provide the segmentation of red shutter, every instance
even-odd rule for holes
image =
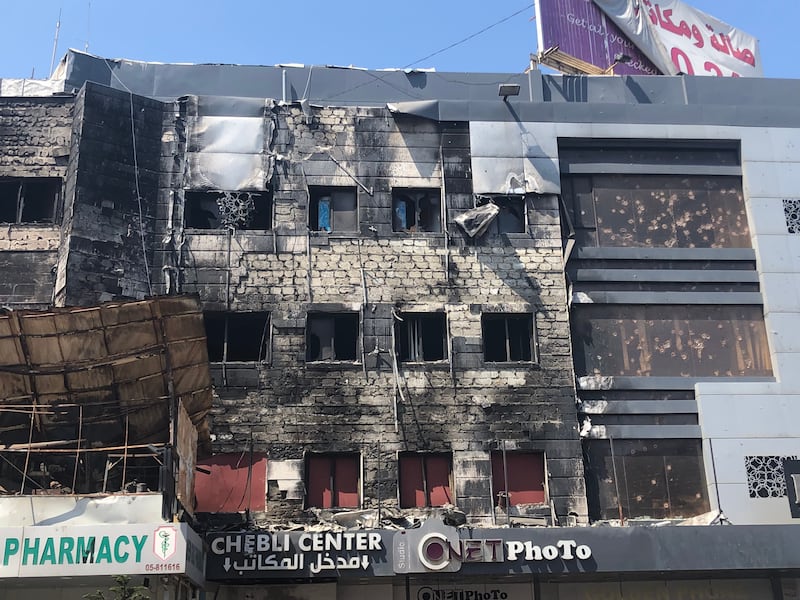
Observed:
[[[399,458],[400,508],[425,507],[425,500],[423,480],[422,459],[421,454],[403,454]]]
[[[544,482],[545,478],[543,453],[506,452],[506,468],[511,505],[534,503],[542,503],[546,502]],[[494,504],[498,505],[497,492],[505,492],[505,477],[503,463],[503,453],[495,450],[492,454],[492,482],[495,495]]]
[[[306,475],[307,491],[307,495],[306,502],[308,507],[325,508],[331,508],[332,504],[331,478],[332,460],[329,456],[321,455],[310,455],[307,460],[307,471]]]
[[[439,455],[426,455],[426,466],[429,498],[429,506],[440,506],[453,503],[450,485],[451,465],[451,460],[450,455],[441,454]]]
[[[233,454],[221,454],[205,459],[199,459],[196,464],[211,473],[196,472],[195,479],[196,512],[231,513],[247,510],[261,511],[265,510],[267,457],[258,453],[252,454],[252,466],[250,452]]]
[[[357,456],[339,456],[335,458],[335,472],[334,476],[336,495],[336,507],[345,508],[359,508],[359,465]]]

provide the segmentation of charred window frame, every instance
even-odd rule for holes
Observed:
[[[202,229],[271,230],[273,217],[273,198],[271,192],[198,191],[184,190],[184,219],[186,228]]]
[[[398,314],[394,324],[395,330],[395,350],[401,362],[407,363],[421,362],[444,361],[448,359],[447,344],[447,326],[445,313],[403,313]]]
[[[710,510],[705,479],[701,441],[696,439],[594,439],[583,441],[585,473],[590,517],[592,521],[619,519],[621,510],[623,518],[685,518],[702,514]]]
[[[359,314],[354,312],[330,313],[312,312],[307,315],[306,342],[306,362],[343,361],[356,361],[358,356],[359,342]]]
[[[441,232],[441,191],[437,189],[394,189],[392,193],[392,226],[394,232]]]
[[[495,497],[495,506],[502,507],[524,504],[542,504],[547,502],[547,488],[545,462],[544,454],[540,452],[510,451],[497,450],[491,452],[492,486]]]
[[[499,211],[497,215],[489,225],[486,233],[490,235],[511,234],[523,234],[527,232],[527,223],[526,202],[524,196],[497,196],[489,198],[480,198],[477,204],[482,205],[487,203],[491,203],[498,207]]]
[[[270,345],[270,315],[266,312],[205,312],[204,317],[207,339],[209,362],[225,363],[232,362],[268,362]]]
[[[536,333],[535,328],[535,315],[531,313],[483,313],[482,318],[482,333],[484,357],[484,362],[490,363],[501,362],[538,362]]]
[[[309,230],[323,232],[357,232],[359,227],[357,196],[356,188],[346,187],[337,188],[312,186],[309,190],[310,199],[309,206]]]
[[[21,224],[30,223],[54,223],[59,210],[62,191],[62,180],[58,178],[32,178],[0,178],[0,222]]]
[[[359,453],[307,453],[305,459],[306,508],[350,508],[360,508],[361,469]]]
[[[442,506],[446,504],[455,504],[452,492],[452,453],[414,452],[401,452],[398,457],[399,481],[399,499],[401,508],[418,508]]]

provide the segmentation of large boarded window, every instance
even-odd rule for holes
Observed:
[[[425,453],[408,452],[399,454],[399,480],[400,508],[429,507],[435,507],[453,503],[451,479],[452,467],[452,456],[448,453]]]
[[[491,455],[492,475],[492,484],[495,497],[495,505],[503,507],[507,505],[515,506],[522,504],[538,504],[546,502],[544,457],[542,453],[512,451],[493,451]]]
[[[695,516],[710,511],[706,489],[700,440],[691,439],[614,440],[584,440],[585,472],[591,520],[606,519],[618,519],[621,511],[624,519],[642,517],[659,518],[679,518]]]
[[[576,305],[573,310],[572,329],[576,375],[633,376],[677,376],[692,377],[715,376],[771,376],[772,372],[762,307],[755,305]]]
[[[360,463],[359,454],[309,454],[306,458],[306,506],[318,508],[358,508],[360,504],[359,485]]]

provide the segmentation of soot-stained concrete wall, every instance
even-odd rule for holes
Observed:
[[[60,181],[54,217],[46,222],[11,222],[14,218],[0,224],[0,271],[3,275],[0,284],[0,304],[15,308],[44,308],[52,302],[56,259],[61,238],[57,220],[62,209],[63,183],[68,169],[73,103],[72,97],[54,97],[50,98],[0,98],[0,182],[7,182],[1,202],[7,205],[17,200],[10,191],[18,182],[46,178]]]
[[[475,523],[492,522],[489,454],[505,441],[507,449],[542,451],[547,457],[549,495],[560,518],[574,511],[583,519],[586,513],[572,371],[557,198],[553,196],[526,197],[527,227],[524,233],[491,235],[469,240],[451,218],[475,205],[471,184],[468,124],[399,117],[379,108],[312,108],[304,114],[299,107],[275,106],[268,117],[278,122],[271,150],[278,159],[270,187],[274,200],[272,230],[187,229],[183,227],[183,163],[187,137],[186,124],[179,110],[165,115],[165,142],[156,238],[165,240],[158,252],[156,268],[170,274],[170,286],[201,295],[207,310],[239,312],[267,311],[271,319],[268,360],[215,366],[218,398],[212,424],[217,452],[239,452],[250,448],[269,453],[268,480],[272,472],[301,481],[305,452],[359,452],[362,459],[363,507],[397,506],[397,454],[403,451],[453,452],[455,504]],[[447,318],[449,360],[392,367],[393,312],[443,312]],[[538,360],[518,363],[486,363],[483,354],[481,315],[490,312],[535,313]],[[314,311],[357,312],[360,321],[357,359],[353,361],[306,362],[306,317]],[[396,188],[441,189],[447,221],[441,233],[408,233],[392,231],[392,190]],[[351,233],[309,231],[310,191],[316,186],[344,186],[357,191],[359,230]],[[302,519],[303,500],[272,486],[265,517],[270,522]]]

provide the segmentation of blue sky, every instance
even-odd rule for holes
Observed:
[[[105,57],[162,62],[263,64],[290,63],[352,65],[369,68],[433,67],[440,71],[521,72],[527,66],[529,54],[537,49],[533,4],[522,0],[479,1],[475,0],[369,0],[282,2],[271,0],[1,0],[3,33],[0,37],[0,77],[46,77],[50,68],[56,22],[61,9],[61,25],[56,61],[71,47],[88,51]],[[800,0],[762,0],[757,4],[749,0],[693,0],[688,3],[759,38],[766,77],[800,78],[800,62],[793,51],[800,23]],[[517,15],[448,50],[436,53],[520,11]]]

